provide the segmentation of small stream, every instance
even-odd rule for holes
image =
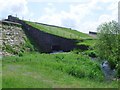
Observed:
[[[100,66],[102,71],[104,75],[106,80],[111,80],[115,77],[116,73],[116,70],[114,68],[113,70],[111,69],[108,61],[106,60],[104,60],[101,64],[100,62]],[[91,58],[92,61],[95,61],[97,59],[95,58]]]
[[[108,61],[103,61],[102,64],[100,64],[102,72],[104,73],[106,81],[107,80],[112,80],[115,76],[116,72],[115,69],[111,70],[110,66]]]

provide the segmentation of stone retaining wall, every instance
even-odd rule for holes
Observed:
[[[16,52],[20,52],[20,51],[22,47],[25,43],[25,40],[23,39],[27,38],[20,24],[19,25],[15,25],[15,23],[7,22],[4,21],[0,23],[0,46],[2,50],[1,51],[2,53],[1,54],[5,55],[9,55],[10,53],[8,49],[8,48]]]

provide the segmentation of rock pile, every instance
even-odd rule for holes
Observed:
[[[9,22],[6,23],[8,24],[0,23],[0,47],[2,48],[1,53],[2,51],[2,55],[10,55],[9,51],[10,53],[10,51],[12,52],[16,51],[14,52],[20,52],[20,50],[25,43],[25,38],[26,38],[25,34],[20,25],[18,26],[14,25]]]

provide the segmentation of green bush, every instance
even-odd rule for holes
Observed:
[[[78,54],[83,51],[79,50],[81,49],[76,48],[72,50],[71,53],[76,54]]]
[[[24,53],[20,52],[18,54],[20,57],[24,55],[22,54]]]
[[[120,62],[120,54],[119,56],[120,52],[120,26],[116,21],[112,21],[112,22],[101,24],[98,28],[98,39],[96,45],[97,52],[99,56],[101,59],[102,60],[108,60],[109,64],[110,62],[111,69],[118,69],[119,71],[118,62]],[[118,76],[120,76],[119,74]]]
[[[91,53],[90,51],[88,55],[93,58],[96,58],[97,56],[95,52],[93,51],[91,51]]]

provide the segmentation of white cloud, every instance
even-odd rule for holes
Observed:
[[[62,26],[70,27],[74,29],[76,29],[82,32],[88,33],[89,30],[96,31],[97,26],[102,23],[105,22],[107,22],[113,20],[117,20],[118,16],[117,4],[119,0],[84,0],[86,1],[80,0],[45,0],[5,0],[0,0],[0,17],[2,17],[2,13],[12,14],[15,15],[17,13],[20,17],[24,16],[27,19],[31,17],[33,18],[30,18],[40,22],[45,23]],[[28,9],[28,2],[35,2],[39,3],[42,2],[46,2],[48,3],[48,7],[45,7],[42,12],[41,10],[42,15],[44,12],[44,15],[39,17],[40,18],[34,18],[34,15],[37,14],[36,12],[34,13],[29,10]],[[69,10],[67,10],[65,11],[64,9],[60,11],[57,10],[53,2],[63,2],[61,3],[71,2],[69,6]],[[97,14],[98,13],[99,13],[98,16],[93,16]],[[74,4],[74,2],[77,2],[77,4]],[[73,5],[72,3],[73,1]]]
[[[45,16],[40,18],[39,21],[43,23],[47,23],[48,24],[61,26],[61,18],[59,16],[53,15],[49,15],[51,16]]]
[[[99,2],[108,3],[113,2],[113,0],[100,0],[101,1]],[[100,1],[98,0],[96,0],[96,1]]]
[[[46,12],[44,16],[40,17],[39,22],[41,22],[41,21],[45,23],[51,24],[64,26],[73,28],[79,30],[79,31],[87,33],[92,30],[92,31],[96,31],[96,29],[101,23],[108,22],[112,20],[117,20],[117,6],[118,0],[87,0],[87,3],[80,3],[76,5],[75,4],[71,4],[69,10],[70,11],[59,11],[58,13],[56,9],[52,7],[53,8],[47,7],[45,10]],[[94,17],[94,13],[95,15],[96,13],[95,11],[99,10],[97,11],[101,10],[105,10],[107,12],[99,12],[101,13],[97,16],[99,17]],[[87,16],[88,18],[89,16],[93,16],[90,18],[96,18],[96,20],[87,20]]]
[[[48,2],[46,3],[51,2],[63,3],[68,2],[81,2],[90,1],[88,0],[84,0],[86,1],[82,0],[73,0],[75,1],[71,0],[26,0],[29,2]]]
[[[48,3],[49,6],[53,6],[53,3]]]
[[[27,5],[27,1],[25,0],[0,0],[0,6],[1,4],[0,9],[0,13],[2,13],[0,14],[5,13],[6,15],[9,14],[15,15],[16,14],[20,16],[23,16],[29,13]],[[5,16],[0,15],[3,17]]]
[[[108,22],[112,20],[110,19],[112,19],[110,15],[101,15],[98,20],[100,23]]]
[[[15,12],[19,14],[20,14],[24,15],[28,13],[27,2],[24,0],[15,0],[13,3],[12,1],[11,10],[12,13]],[[17,1],[17,2],[16,3],[16,1]]]
[[[46,8],[48,7],[44,8],[43,12],[44,10],[44,15],[42,16],[38,19],[36,20],[39,22],[50,24],[56,25],[60,25],[61,27],[61,15],[59,15],[55,13],[56,11],[56,9],[52,7],[50,8]]]

